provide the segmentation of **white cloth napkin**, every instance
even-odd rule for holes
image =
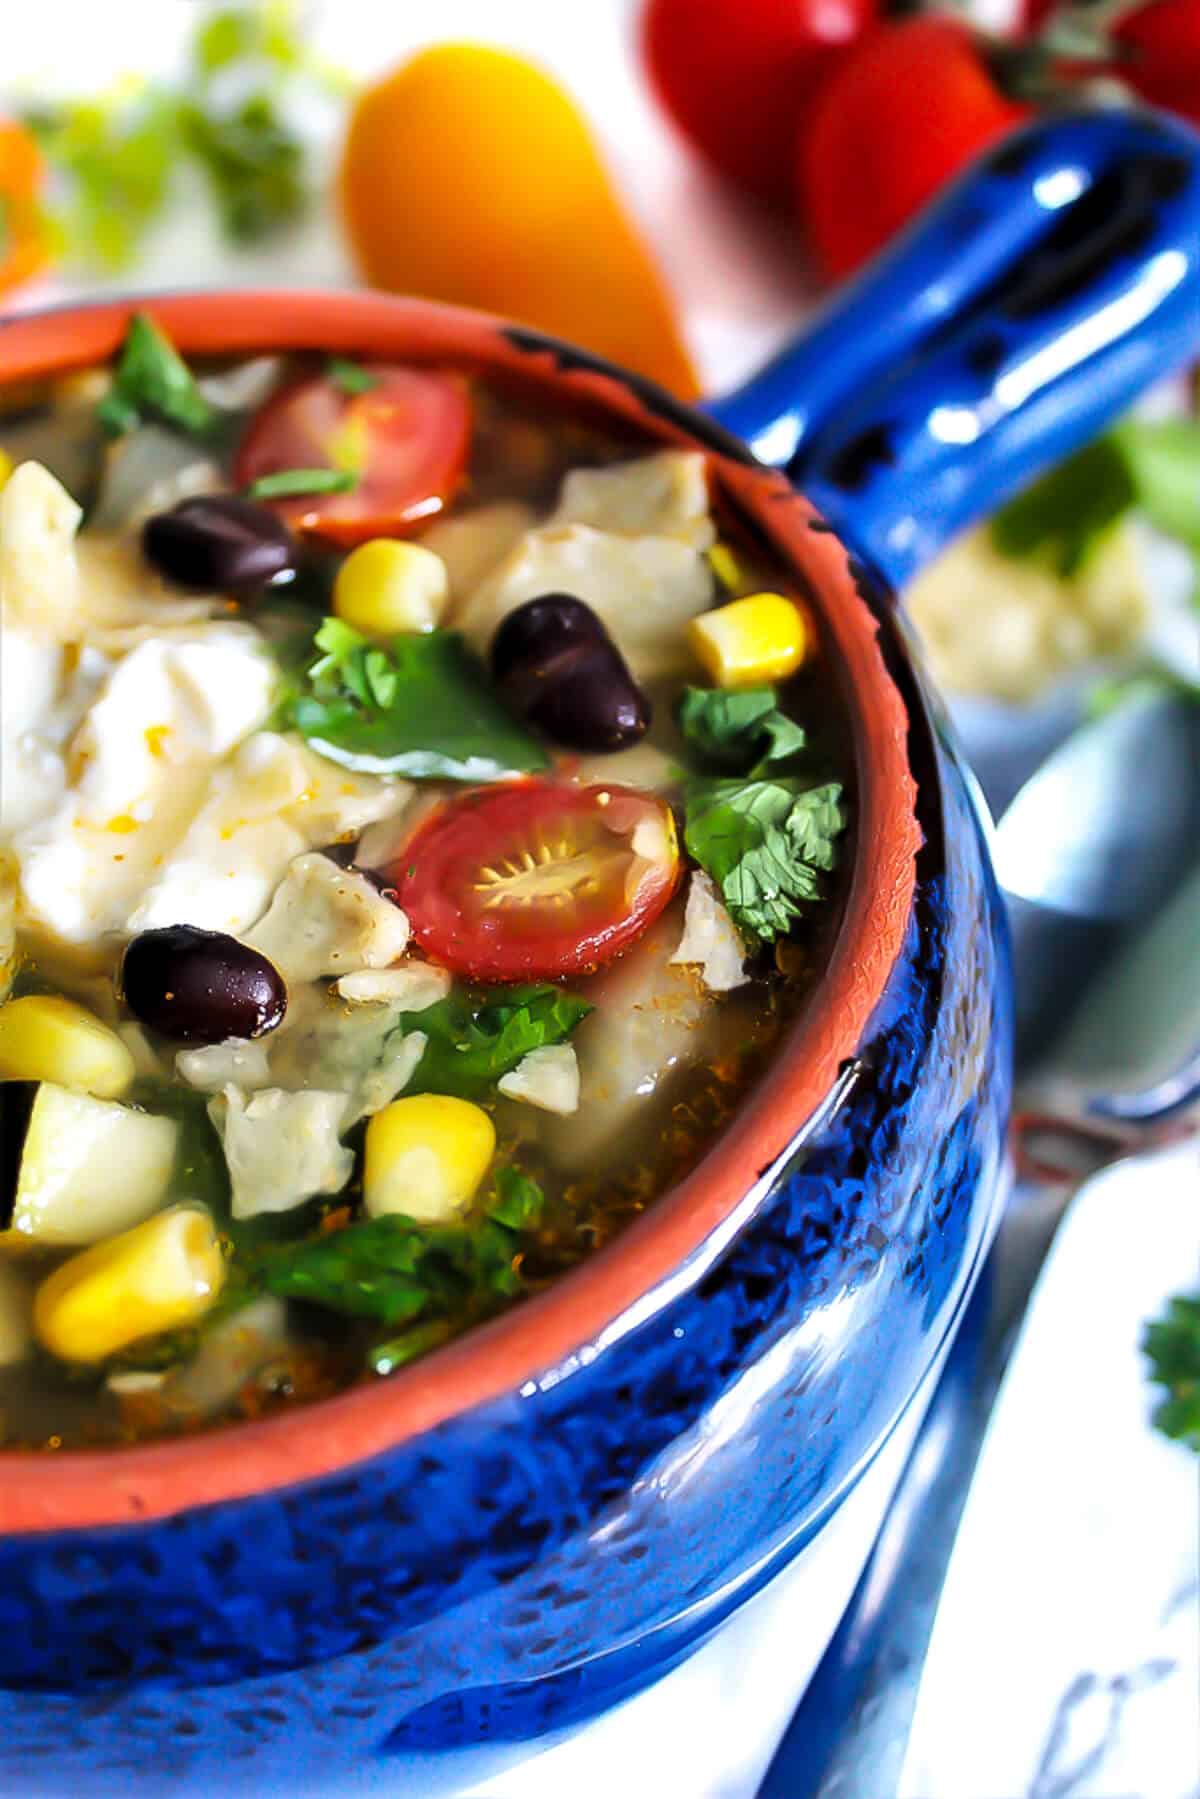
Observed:
[[[1193,1453],[1162,1438],[1149,1423],[1156,1400],[1139,1347],[1142,1329],[1174,1292],[1196,1290],[1200,1256],[1200,1154],[1194,1142],[1115,1166],[1087,1185],[1066,1216],[1030,1308],[976,1473],[935,1628],[898,1799],[1186,1799],[1200,1788],[1200,1467]]]

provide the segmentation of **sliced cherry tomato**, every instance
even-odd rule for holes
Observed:
[[[681,131],[723,177],[770,204],[787,204],[798,124],[817,89],[846,48],[877,19],[878,0],[647,0],[641,24],[644,59],[659,97]]]
[[[1154,0],[1119,17],[1110,34],[1118,57],[1113,72],[1125,78],[1141,97],[1200,124],[1200,0]]]
[[[410,841],[394,874],[399,904],[408,915],[416,941],[432,959],[470,978],[506,982],[590,973],[630,946],[662,912],[678,883],[682,866],[670,808],[654,796],[617,786],[578,787],[550,781],[532,781],[467,794],[436,811]]]
[[[948,17],[931,14],[895,20],[859,41],[833,71],[818,95],[800,135],[796,167],[799,216],[823,273],[834,279],[847,275],[885,245],[965,164],[1029,116],[1029,108],[1009,100],[994,80],[978,40],[966,25]]]
[[[242,486],[284,470],[330,468],[356,476],[350,491],[306,495],[269,502],[293,528],[347,545],[380,535],[405,535],[442,509],[460,484],[470,447],[472,414],[466,386],[459,378],[410,368],[371,364],[363,369],[372,384],[363,391],[347,393],[332,379],[319,374],[287,385],[269,399],[251,421],[235,457],[234,480]]]

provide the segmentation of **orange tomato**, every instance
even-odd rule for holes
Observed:
[[[686,398],[699,388],[662,276],[615,194],[592,137],[569,97],[547,74],[515,55],[480,45],[433,46],[363,93],[353,110],[338,175],[341,209],[351,247],[366,278],[373,285],[491,311],[568,339],[652,378]]]
[[[0,119],[0,292],[20,284],[42,267],[48,259],[49,247],[39,200],[43,171],[41,154],[31,133],[16,121]]]

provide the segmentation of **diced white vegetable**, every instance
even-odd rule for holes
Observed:
[[[180,921],[241,936],[263,914],[291,862],[305,850],[352,835],[395,808],[402,785],[375,776],[352,774],[313,754],[295,737],[258,731],[211,777],[207,796],[184,835],[169,853],[126,924],[130,933]]]
[[[627,537],[581,525],[560,525],[531,530],[463,606],[455,621],[477,650],[484,654],[500,621],[520,603],[548,592],[566,591],[583,599],[599,614],[635,676],[644,680],[688,667],[690,659],[684,632],[686,621],[712,604],[712,577],[703,555],[687,544],[666,536]]]
[[[123,1395],[138,1395],[156,1391],[161,1388],[168,1378],[167,1370],[129,1370],[116,1370],[105,1378],[105,1385],[108,1390],[119,1397]]]
[[[155,512],[162,511],[195,494],[216,492],[226,485],[218,464],[197,447],[196,442],[162,426],[145,425],[107,447],[99,492],[89,516],[88,532],[127,530]]]
[[[286,1211],[315,1196],[338,1193],[353,1173],[354,1155],[339,1142],[345,1104],[343,1093],[319,1091],[288,1093],[272,1087],[248,1097],[231,1084],[209,1102],[209,1114],[222,1139],[232,1190],[231,1210],[235,1219]]]
[[[361,874],[340,867],[328,857],[312,851],[293,860],[267,911],[246,940],[278,968],[289,985],[335,975],[352,974],[364,969],[382,969],[401,958],[407,946],[410,926],[406,915]]]
[[[387,1039],[379,1062],[364,1075],[348,1096],[346,1126],[363,1117],[372,1116],[391,1103],[406,1087],[422,1057],[427,1041],[423,1032],[403,1034],[397,1032]]]
[[[10,1263],[0,1260],[0,1367],[7,1367],[23,1361],[30,1352],[33,1344],[32,1315],[33,1290],[26,1276]]]
[[[47,1245],[84,1246],[136,1225],[156,1211],[167,1195],[174,1169],[178,1132],[175,1121],[44,1083],[35,1096],[22,1153],[12,1217],[12,1229]]]
[[[441,558],[446,568],[452,599],[465,599],[512,549],[523,534],[533,525],[535,516],[531,508],[516,502],[497,502],[438,519],[423,532],[421,542]]]
[[[542,1047],[530,1051],[517,1066],[498,1080],[499,1091],[510,1098],[526,1102],[545,1111],[564,1116],[578,1111],[580,1096],[580,1072],[575,1050],[569,1043]]]
[[[271,1085],[269,1061],[270,1039],[251,1040],[231,1038],[215,1044],[179,1051],[174,1059],[177,1072],[191,1087],[215,1094],[229,1084],[245,1091],[253,1091]]]
[[[404,1033],[400,1027],[402,1008],[392,1003],[350,1007],[333,991],[309,984],[293,990],[284,1024],[266,1040],[273,1085],[292,1092],[310,1088],[341,1092],[345,1099],[344,1128],[387,1103],[405,1087],[423,1052],[426,1039],[422,1033]]]
[[[6,626],[16,626],[38,636],[68,642],[76,626],[78,575],[74,539],[83,511],[57,479],[40,463],[30,461],[18,465],[0,491],[0,601]]]
[[[419,1012],[444,999],[450,990],[451,980],[447,970],[410,958],[392,968],[364,971],[342,976],[336,983],[336,990],[343,999],[355,1004],[388,1004],[406,1012]]]
[[[582,757],[570,767],[570,779],[579,784],[611,783],[657,793],[667,793],[681,786],[683,771],[679,762],[654,745],[644,742],[621,751]]]
[[[745,970],[746,949],[737,928],[718,895],[715,885],[705,872],[697,870],[691,876],[687,897],[683,934],[671,960],[672,964],[698,964],[704,985],[714,992],[725,992],[744,984],[749,978]]]
[[[718,1016],[716,1006],[689,969],[671,965],[670,958],[680,933],[680,907],[674,904],[633,950],[584,989],[596,1008],[575,1031],[572,1041],[580,1068],[580,1107],[569,1120],[544,1120],[538,1135],[555,1161],[567,1173],[602,1165],[610,1145],[655,1105],[667,1081],[679,1071],[712,1053],[715,1044],[705,1022]]]
[[[205,398],[212,404],[226,410],[250,410],[262,404],[281,380],[284,367],[283,358],[267,355],[237,363],[229,368],[201,375],[197,379],[197,385]]]
[[[260,1296],[205,1331],[193,1359],[169,1371],[160,1390],[163,1405],[181,1417],[210,1418],[223,1411],[246,1383],[265,1367],[285,1355],[289,1345],[286,1304],[272,1295]]]
[[[704,456],[699,452],[667,450],[609,467],[571,470],[564,479],[557,507],[549,521],[549,525],[581,524],[625,536],[660,536],[678,540],[701,552],[713,545],[716,535],[709,511],[709,499]]]

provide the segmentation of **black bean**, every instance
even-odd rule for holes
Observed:
[[[149,930],[134,938],[126,948],[122,968],[122,985],[127,1006],[144,1025],[168,1037],[185,1042],[211,1044],[233,1037],[256,1038],[274,1029],[282,1021],[287,1005],[287,988],[277,969],[263,955],[229,935],[184,925]]]
[[[604,752],[628,747],[646,734],[652,710],[598,616],[584,602],[565,594],[549,594],[524,603],[504,618],[492,642],[491,669],[509,703],[558,743],[574,749]]]
[[[598,615],[584,602],[569,594],[551,593],[527,601],[518,606],[503,619],[494,636],[491,648],[491,667],[496,680],[503,681],[510,673],[581,643],[610,643],[608,633]]]
[[[196,496],[146,520],[141,534],[144,557],[169,581],[188,590],[225,593],[248,599],[296,572],[298,556],[296,544],[285,523],[267,507],[234,495]]]

